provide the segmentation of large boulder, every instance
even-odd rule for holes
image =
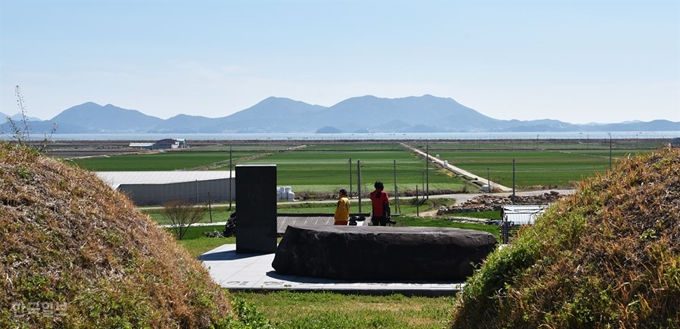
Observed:
[[[449,228],[404,227],[384,227],[376,226],[364,227],[342,226],[301,226],[289,225],[277,249],[272,266],[279,274],[350,280],[381,280],[385,281],[404,280],[463,280],[473,273],[473,264],[479,264],[496,246],[497,240],[492,234],[479,231]]]

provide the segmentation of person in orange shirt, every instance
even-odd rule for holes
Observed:
[[[390,219],[390,210],[389,199],[386,192],[384,190],[384,184],[380,181],[376,181],[374,185],[375,189],[369,196],[372,202],[372,216],[371,220],[373,226],[386,226],[388,222],[393,223]]]
[[[350,206],[350,202],[348,197],[347,190],[343,189],[340,189],[339,194],[337,205],[334,217],[335,220],[334,225],[347,225],[349,220]]]

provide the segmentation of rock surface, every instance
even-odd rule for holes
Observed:
[[[463,280],[473,273],[473,263],[478,264],[496,247],[497,239],[492,234],[481,231],[447,228],[407,227],[384,227],[370,226],[364,227],[342,226],[299,226],[289,225],[277,249],[272,265],[278,274],[349,280],[379,280],[383,281],[406,280]]]

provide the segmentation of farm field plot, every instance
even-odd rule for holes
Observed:
[[[516,150],[485,152],[460,151],[454,152],[437,150],[441,160],[446,160],[453,165],[476,174],[482,177],[490,177],[491,181],[507,186],[512,186],[513,180],[513,173],[512,160],[515,159],[515,182],[517,186],[532,188],[543,186],[550,186],[564,188],[570,187],[573,183],[598,173],[603,173],[609,168],[610,158],[608,149],[592,150],[550,150],[520,151]],[[645,151],[625,150],[612,151],[612,162],[633,153]]]
[[[81,168],[93,171],[156,171],[179,170],[194,170],[198,167],[209,166],[226,162],[228,170],[229,152],[219,152],[181,151],[173,151],[171,152],[145,153],[119,155],[115,156],[101,157],[82,158],[70,160]],[[254,152],[232,151],[232,156],[234,160],[259,154],[261,152]]]
[[[317,192],[334,192],[341,188],[349,189],[351,174],[351,181],[355,193],[357,184],[357,161],[361,162],[361,192],[369,192],[373,190],[373,183],[377,180],[382,180],[388,193],[394,192],[395,160],[396,166],[397,185],[400,192],[415,190],[417,184],[421,189],[426,177],[426,165],[424,160],[417,157],[407,150],[397,144],[383,145],[378,150],[362,145],[351,147],[345,145],[337,148],[313,146],[290,152],[273,154],[267,157],[247,161],[248,164],[277,164],[278,185],[292,186],[294,191]],[[464,188],[464,184],[461,180],[431,165],[427,174],[430,189],[460,190]]]
[[[372,191],[374,180],[384,181],[387,193],[394,194],[395,164],[396,160],[396,179],[400,193],[414,194],[417,186],[421,195],[424,188],[434,191],[477,191],[477,187],[440,168],[430,165],[427,170],[423,159],[414,155],[397,142],[336,142],[316,143],[312,140],[229,145],[225,144],[213,145],[178,151],[85,158],[70,160],[83,168],[94,171],[213,170],[229,170],[229,150],[231,150],[233,168],[239,164],[277,164],[277,186],[291,186],[296,194],[304,193],[333,195],[340,188],[351,190],[355,196],[357,192],[357,160],[361,161],[361,189],[364,194]],[[573,141],[466,141],[426,143],[421,141],[408,143],[424,151],[429,147],[430,154],[468,171],[506,186],[512,186],[513,178],[512,158],[516,160],[515,181],[517,189],[528,189],[546,187],[570,188],[573,182],[609,169],[609,145],[593,144],[584,145]],[[618,142],[612,152],[612,162],[631,154],[649,151],[631,147],[635,145],[648,145],[642,142],[635,144]],[[523,149],[510,148],[514,144]],[[542,148],[529,148],[537,145]]]
[[[365,143],[350,142],[338,144],[339,143],[327,144],[316,144],[308,145],[300,151],[334,151],[332,152],[341,151],[355,152],[374,151],[402,151],[404,150],[403,146],[393,142],[377,143]]]
[[[424,142],[420,141],[409,144],[424,151],[428,145],[431,152],[443,152],[457,150],[468,150],[472,151],[477,150],[481,151],[485,150],[494,151],[525,150],[529,151],[554,150],[604,150],[609,151],[610,145],[609,140],[597,139],[587,139],[576,140],[571,139],[567,140],[534,139],[478,140],[440,141]],[[650,150],[665,146],[666,143],[660,140],[636,139],[620,139],[613,140],[611,146],[614,151],[635,151]]]
[[[302,145],[304,143],[272,143],[263,142],[259,143],[240,144],[238,143],[231,144],[227,143],[221,143],[217,145],[213,145],[193,147],[185,151],[204,152],[224,152],[228,155],[228,151],[237,152],[263,152],[261,153],[275,152],[285,150]]]

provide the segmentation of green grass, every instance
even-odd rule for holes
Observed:
[[[473,212],[468,212],[456,213],[452,214],[453,216],[460,217],[466,217],[482,219],[487,219],[498,220],[502,219],[501,216],[501,212],[499,211],[477,211]]]
[[[267,293],[235,292],[231,293],[237,299],[244,300],[255,307],[266,318],[273,327],[282,329],[289,328],[438,328],[444,328],[449,320],[453,297],[408,297],[398,294],[382,296],[345,295],[327,292],[306,292],[304,293],[284,291]]]
[[[193,226],[188,229],[183,239],[179,241],[181,245],[185,247],[193,257],[197,257],[206,252],[225,244],[232,244],[236,243],[236,239],[234,237],[222,238],[215,238],[205,237],[202,233],[217,231],[221,233],[224,229],[224,225],[216,225],[214,226]],[[168,231],[174,233],[173,228],[167,228]]]
[[[397,221],[396,226],[423,227],[437,227],[454,228],[467,229],[487,232],[493,234],[500,242],[499,227],[496,225],[478,224],[468,223],[464,223],[448,220],[438,217],[398,217],[398,218],[392,218]]]

